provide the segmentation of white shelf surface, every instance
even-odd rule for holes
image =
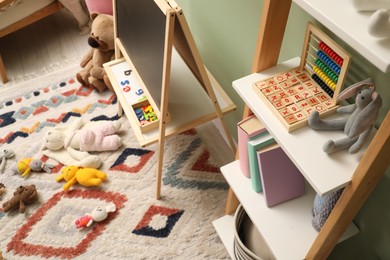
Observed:
[[[205,123],[213,119],[218,118],[213,104],[206,91],[199,82],[174,48],[173,47],[172,56],[171,73],[169,89],[169,94],[168,111],[172,120],[166,125],[166,137],[192,128],[200,124]],[[207,71],[212,86],[221,110],[225,114],[237,108],[234,104],[211,74]],[[136,136],[142,146],[146,146],[158,140],[159,134],[159,129],[157,126],[155,129],[142,133],[138,127],[133,127]],[[127,117],[131,117],[127,113],[133,113],[131,105],[126,103],[126,100],[122,94],[119,85],[113,85],[115,92],[117,93],[118,99]],[[117,63],[105,69],[115,70],[115,66],[120,66],[121,63]]]
[[[237,160],[221,168],[222,173],[250,218],[263,237],[276,259],[281,260],[300,259],[304,259],[318,234],[311,224],[311,213],[315,192],[307,184],[307,191],[303,196],[275,206],[270,208],[267,207],[262,193],[256,193],[251,186],[250,179],[245,177],[240,170],[239,161]],[[340,240],[340,242],[358,233],[358,229],[355,225],[351,224]],[[230,233],[234,233],[234,224],[231,224],[232,232],[224,231],[224,235]],[[231,242],[225,242],[228,249]],[[229,228],[225,226],[224,229]]]
[[[317,193],[321,196],[345,186],[350,182],[354,172],[369,142],[356,154],[349,154],[347,150],[340,151],[332,154],[326,154],[322,149],[324,143],[328,140],[336,140],[346,137],[342,131],[320,131],[314,130],[307,126],[289,133],[280,121],[268,107],[252,89],[253,83],[270,77],[278,73],[289,70],[299,65],[300,58],[295,58],[260,73],[254,73],[233,82],[233,87],[257,117],[262,121],[264,125],[298,168]]]
[[[233,248],[234,248],[234,225],[235,227],[234,220],[234,216],[230,215],[226,215],[222,217],[214,221],[213,220],[213,225],[229,254],[229,256],[233,259],[235,259]]]
[[[358,12],[353,5],[352,0],[326,0],[293,0],[293,2],[299,6],[349,45],[379,69],[384,72],[390,72],[390,41],[386,39],[375,38],[369,34],[367,29],[369,17],[374,12]]]

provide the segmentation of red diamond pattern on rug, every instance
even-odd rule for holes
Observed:
[[[201,155],[199,157],[191,169],[193,170],[200,171],[204,171],[211,172],[220,173],[220,168],[214,165],[209,163],[210,156],[209,151],[205,149]]]
[[[13,250],[14,255],[35,256],[41,256],[47,258],[53,257],[68,258],[73,258],[85,252],[93,241],[105,230],[107,225],[117,216],[127,200],[126,196],[119,193],[99,191],[97,190],[72,190],[68,192],[63,191],[55,194],[30,217],[25,224],[20,227],[7,246],[7,252]],[[57,224],[63,221],[64,214],[78,214],[74,213],[80,210],[79,203],[75,203],[75,200],[80,201],[85,200],[85,205],[87,205],[93,200],[97,200],[101,203],[115,203],[117,210],[109,215],[104,221],[96,223],[89,229],[87,233],[81,233],[75,226],[71,228],[67,224],[65,228]],[[56,240],[55,236],[62,235],[66,235],[69,239],[69,244],[60,243],[55,245]]]
[[[127,172],[132,173],[136,173],[140,171],[154,154],[154,151],[149,150],[145,149],[127,148],[126,148],[120,155],[116,160],[112,166],[111,165],[110,170],[117,171]],[[132,157],[137,157],[137,158],[134,163],[132,159]],[[131,163],[131,165],[128,164]]]
[[[141,221],[137,224],[136,228],[132,232],[132,233],[140,235],[162,238],[168,237],[171,231],[184,212],[184,210],[182,210],[153,205],[146,211]]]

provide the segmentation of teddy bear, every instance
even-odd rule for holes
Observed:
[[[76,220],[75,223],[77,228],[82,228],[89,227],[95,222],[100,222],[104,220],[108,217],[108,213],[117,211],[116,210],[116,208],[115,204],[110,204],[105,207],[103,207],[99,206],[93,209],[91,213],[87,213]]]
[[[353,84],[340,93],[338,97],[338,101],[344,100],[353,96],[358,92],[354,104],[339,107],[337,110],[338,113],[350,114],[349,116],[341,118],[331,119],[321,119],[318,112],[313,112],[309,117],[308,124],[312,129],[319,130],[343,130],[346,136],[347,137],[337,140],[328,140],[323,147],[324,152],[331,153],[344,149],[349,149],[349,153],[353,154],[359,151],[363,145],[368,139],[371,131],[374,126],[377,117],[382,104],[382,100],[379,94],[375,90],[375,86],[370,78],[354,84]]]
[[[37,201],[38,197],[38,193],[36,189],[35,185],[28,185],[26,186],[19,186],[16,190],[13,195],[14,195],[11,199],[3,203],[3,208],[5,213],[6,212],[18,209],[20,213],[24,213],[26,209],[26,205],[30,205]]]
[[[82,168],[75,166],[66,166],[61,170],[61,174],[56,178],[57,183],[58,182],[64,179],[67,183],[62,187],[66,192],[74,184],[78,183],[83,186],[99,186],[107,177],[105,173],[96,169],[92,168]]]
[[[99,168],[102,162],[100,158],[96,155],[92,155],[87,152],[94,151],[113,151],[118,149],[122,144],[121,137],[115,133],[120,130],[121,124],[119,121],[107,121],[89,125],[86,126],[81,118],[77,118],[72,124],[65,126],[59,126],[52,129],[47,132],[44,138],[44,143],[42,147],[42,153],[47,156],[65,165],[74,165],[82,167]]]
[[[84,86],[92,86],[100,92],[102,92],[108,88],[113,91],[112,87],[104,69],[103,64],[114,59],[114,40],[113,17],[112,15],[93,13],[91,15],[92,23],[90,36],[88,39],[89,46],[91,47],[87,53],[81,60],[80,65],[82,68],[76,75],[77,80]]]

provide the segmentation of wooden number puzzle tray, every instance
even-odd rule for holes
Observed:
[[[337,107],[337,97],[343,84],[347,69],[350,62],[350,56],[334,42],[324,33],[310,23],[308,23],[300,66],[289,71],[284,72],[253,84],[253,89],[274,113],[287,129],[290,132],[300,128],[306,125],[308,117],[313,111],[317,111],[323,115],[333,112]]]

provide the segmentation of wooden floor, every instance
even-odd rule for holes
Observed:
[[[63,68],[79,63],[81,58],[87,51],[89,47],[87,41],[88,35],[81,35],[76,21],[68,11],[64,9],[16,32],[6,36],[0,39],[0,49],[7,71],[9,82],[5,84],[0,83],[0,87],[4,87],[9,88],[23,81],[26,81]]]

